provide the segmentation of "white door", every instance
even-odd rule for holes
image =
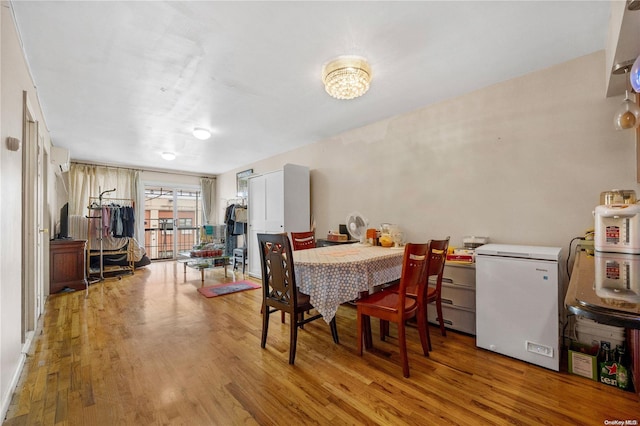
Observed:
[[[257,239],[257,234],[265,232],[265,196],[266,192],[265,183],[265,175],[249,178],[248,185],[248,236],[247,245],[248,267],[248,275],[255,277],[261,277],[261,262]]]
[[[191,250],[194,246],[200,242],[200,228],[202,221],[201,193],[198,187],[174,187],[155,184],[145,184],[145,249],[148,255],[152,260],[169,259],[176,259],[178,252]]]
[[[261,276],[261,263],[258,240],[257,239],[257,234],[265,232],[262,230],[250,229],[248,234],[250,245],[249,243],[247,252],[248,260],[248,274],[253,277],[260,278]]]
[[[45,217],[46,193],[44,183],[44,141],[38,130],[38,121],[31,124],[37,143],[36,189],[35,200],[36,240],[35,261],[36,268],[35,285],[35,319],[37,320],[44,311],[45,291],[44,292],[45,272],[45,250],[45,241],[49,236],[49,231],[46,226]]]
[[[23,201],[23,212],[22,235],[23,244],[22,287],[22,304],[23,308],[22,321],[22,342],[28,345],[36,326],[38,319],[44,308],[44,236],[49,234],[44,226],[44,198],[45,194],[43,180],[43,151],[42,140],[38,136],[38,124],[34,119],[28,104],[27,93],[23,92],[23,179],[22,183]]]
[[[268,232],[273,233],[279,233],[284,232],[284,175],[282,170],[265,175],[265,194],[264,198],[265,208],[265,227]]]
[[[256,227],[259,229],[264,229],[265,213],[265,178],[263,174],[262,176],[257,176],[249,179],[248,186],[249,190],[248,197],[248,216],[249,226]]]

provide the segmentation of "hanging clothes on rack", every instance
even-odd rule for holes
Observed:
[[[226,255],[232,256],[234,248],[237,248],[237,237],[246,235],[247,227],[247,210],[245,205],[237,203],[230,203],[225,210],[225,217],[224,222],[226,226],[225,233],[225,247]]]
[[[225,222],[224,222],[227,226],[229,235],[244,235],[246,232],[247,220],[246,207],[241,205],[235,204],[231,204],[226,208],[225,215]]]
[[[111,222],[110,211],[109,207],[105,205],[103,205],[101,209],[101,214],[102,218],[101,223],[102,227],[102,231],[101,232],[103,237],[108,237],[110,233],[111,226]]]
[[[112,203],[113,204],[103,205],[100,210],[101,223],[100,232],[104,238],[112,236],[118,238],[129,237],[134,237],[135,229],[135,218],[133,206],[124,206]]]
[[[99,274],[99,280],[103,280],[105,269],[104,262],[105,250],[104,245],[107,240],[110,246],[114,239],[125,239],[124,245],[119,247],[115,250],[107,249],[110,256],[115,255],[125,256],[126,266],[119,267],[116,271],[113,266],[109,266],[109,272],[127,271],[133,273],[135,267],[133,249],[136,244],[130,244],[135,232],[134,220],[133,200],[129,199],[108,198],[103,195],[116,190],[112,189],[100,193],[99,197],[90,197],[90,203],[88,207],[88,233],[89,237],[87,241],[87,276],[94,274]],[[92,261],[98,259],[99,267],[97,271],[92,270]],[[99,251],[92,250],[97,244]]]

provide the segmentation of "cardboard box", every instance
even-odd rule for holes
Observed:
[[[633,390],[632,384],[631,373],[628,368],[620,364],[614,360],[606,362],[599,362],[599,380],[601,383],[621,389],[629,391]]]
[[[596,345],[589,345],[576,342],[572,342],[569,349],[568,356],[568,369],[570,374],[573,374],[588,378],[595,381],[599,381],[599,367],[597,357],[599,347]]]
[[[473,263],[474,259],[473,255],[455,254],[447,254],[446,256],[446,260],[449,261]]]

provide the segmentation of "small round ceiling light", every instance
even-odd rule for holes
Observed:
[[[358,56],[341,56],[324,65],[322,71],[322,79],[327,93],[331,96],[338,99],[352,99],[361,96],[368,91],[372,78],[371,68],[366,59]]]
[[[171,152],[162,152],[162,154],[161,155],[164,160],[171,161],[175,159],[176,157],[175,153]]]
[[[210,138],[211,136],[211,131],[207,129],[198,127],[197,127],[193,129],[193,136],[200,140],[206,140]]]

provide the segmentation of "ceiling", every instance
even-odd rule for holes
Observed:
[[[12,1],[14,15],[53,144],[70,150],[71,160],[138,168],[214,175],[387,118],[557,64],[605,48],[609,21],[610,1],[502,1],[324,2],[102,1]],[[325,93],[320,76],[323,63],[343,53],[365,56],[372,66],[373,80],[368,94],[353,100],[336,100]],[[196,140],[191,133],[194,127],[208,127],[214,135],[207,141]],[[159,155],[164,151],[176,152],[176,160],[166,161]]]

